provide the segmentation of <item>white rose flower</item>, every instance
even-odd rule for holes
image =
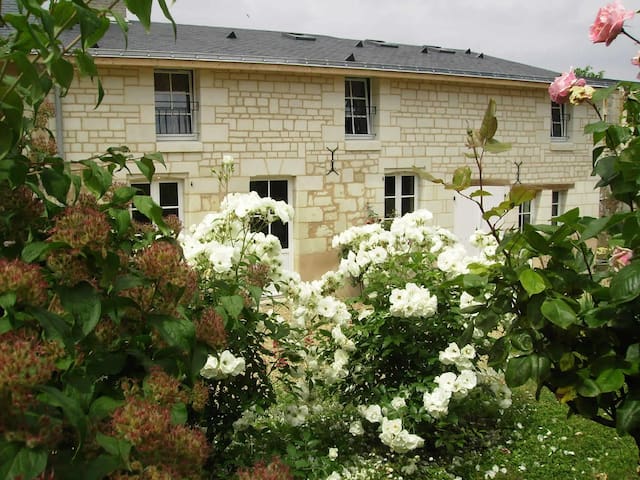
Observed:
[[[218,378],[219,372],[218,363],[218,358],[212,355],[208,355],[207,360],[205,364],[200,371],[200,375],[207,379]]]
[[[439,361],[445,365],[455,364],[461,355],[461,351],[456,343],[450,343],[447,348],[439,353]]]
[[[381,407],[378,405],[371,405],[366,407],[362,413],[365,419],[372,423],[380,423],[383,419]]]
[[[220,371],[226,376],[236,376],[244,372],[245,368],[245,360],[241,357],[235,357],[229,350],[225,350],[220,354],[219,363]]]
[[[330,460],[335,460],[338,456],[338,448],[332,447],[334,448],[329,448],[328,456]]]
[[[349,429],[349,433],[350,433],[354,436],[359,436],[364,434],[364,429],[362,423],[358,420],[351,423]]]
[[[402,397],[394,397],[391,402],[391,406],[395,409],[397,410],[406,406],[406,402],[404,398]]]
[[[435,377],[434,381],[438,384],[439,387],[445,390],[454,391],[454,384],[457,377],[455,373],[451,372],[447,372]]]

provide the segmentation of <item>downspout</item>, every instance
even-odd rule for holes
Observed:
[[[54,90],[55,123],[57,153],[61,158],[64,154],[64,135],[63,128],[62,105],[60,91],[59,87],[56,86]]]

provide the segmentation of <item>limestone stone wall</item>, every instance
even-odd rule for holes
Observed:
[[[534,209],[534,221],[549,221],[551,189],[567,189],[566,208],[580,206],[586,214],[598,215],[598,195],[589,176],[591,170],[589,140],[580,132],[590,119],[586,106],[572,109],[571,133],[567,142],[550,141],[550,106],[545,87],[532,85],[496,86],[438,80],[379,76],[371,79],[372,104],[376,107],[373,136],[364,138],[344,137],[344,74],[337,70],[324,73],[276,71],[270,72],[200,67],[193,70],[197,132],[192,138],[164,140],[155,136],[154,66],[102,66],[101,73],[106,95],[101,105],[96,109],[96,87],[89,79],[78,80],[63,101],[64,152],[71,159],[86,158],[115,145],[128,145],[134,154],[155,151],[163,152],[167,167],[158,169],[159,178],[180,181],[185,225],[196,223],[209,211],[216,209],[224,194],[211,170],[220,166],[224,154],[232,154],[238,167],[228,189],[245,193],[252,179],[288,179],[292,205],[297,213],[292,228],[292,266],[306,278],[315,278],[336,265],[336,253],[331,250],[331,238],[346,228],[364,223],[369,209],[383,214],[384,174],[409,173],[416,165],[437,176],[449,177],[455,168],[471,161],[464,157],[466,129],[478,127],[490,98],[496,99],[499,124],[497,139],[514,144],[512,151],[484,158],[485,178],[495,184],[508,185],[516,182],[516,162],[520,162],[520,181],[541,188]],[[453,194],[439,186],[421,181],[418,190],[419,206],[434,211],[436,223],[453,228]],[[335,167],[339,174],[329,173],[331,152],[335,147]],[[135,181],[143,178],[135,174],[122,174],[122,181]]]

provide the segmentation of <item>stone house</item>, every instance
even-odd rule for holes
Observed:
[[[134,154],[161,151],[167,164],[150,186],[141,175],[128,175],[122,179],[149,192],[167,213],[177,213],[186,226],[199,222],[207,212],[216,210],[224,194],[212,170],[221,166],[223,155],[233,155],[237,169],[229,185],[230,191],[253,191],[289,202],[297,212],[292,225],[272,227],[283,243],[284,260],[306,279],[315,278],[337,264],[336,252],[331,249],[331,237],[351,226],[365,223],[373,213],[383,218],[425,207],[433,212],[436,223],[464,237],[481,224],[478,211],[459,195],[416,177],[413,168],[419,167],[436,176],[449,178],[455,168],[467,163],[465,141],[467,126],[478,127],[490,98],[497,101],[498,139],[514,144],[509,152],[486,157],[484,176],[495,201],[501,201],[511,185],[518,182],[536,187],[538,196],[505,220],[507,226],[531,222],[545,222],[567,209],[579,206],[583,214],[598,216],[599,197],[591,173],[590,140],[582,133],[584,125],[593,119],[587,107],[551,105],[546,88],[558,73],[500,59],[472,50],[457,50],[428,45],[400,45],[377,40],[357,40],[299,33],[178,25],[176,40],[170,24],[153,24],[149,34],[137,22],[130,23],[127,47],[120,31],[114,26],[93,50],[107,96],[96,110],[96,85],[89,79],[77,80],[59,105],[58,142],[67,159],[77,160],[99,153],[112,146],[127,145]]]

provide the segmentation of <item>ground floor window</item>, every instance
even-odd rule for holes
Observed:
[[[562,190],[552,190],[551,211],[551,215],[552,219],[561,215],[564,213],[566,198],[566,191]],[[556,220],[552,220],[552,224],[556,224]]]
[[[183,219],[182,190],[182,183],[175,181],[160,181],[149,183],[131,183],[131,186],[139,190],[139,194],[150,196],[163,210],[163,216],[176,215],[179,219]],[[149,219],[141,213],[134,207],[132,207],[132,218],[138,222],[148,223]]]
[[[518,227],[521,232],[525,225],[532,223],[532,201],[526,201],[519,206],[518,219]]]
[[[288,180],[268,180],[250,180],[250,191],[255,191],[261,197],[269,197],[277,201],[283,201],[289,204],[289,184]],[[262,226],[257,229],[266,234],[271,234],[277,237],[280,241],[282,248],[285,249],[289,247],[289,225],[278,220],[270,225]]]
[[[384,177],[384,218],[389,219],[413,212],[416,207],[416,177],[412,175],[388,175]]]

